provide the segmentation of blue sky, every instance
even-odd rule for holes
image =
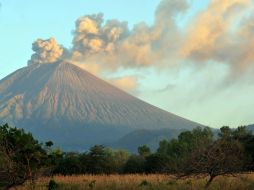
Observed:
[[[254,89],[248,77],[242,78],[233,82],[225,88],[219,87],[224,80],[228,68],[226,64],[217,63],[213,64],[213,58],[202,61],[207,63],[201,68],[196,65],[192,67],[192,63],[204,64],[190,58],[178,61],[180,66],[168,67],[164,70],[149,68],[130,71],[133,75],[137,74],[141,76],[138,80],[138,86],[135,90],[131,91],[134,95],[157,106],[192,120],[208,125],[218,127],[224,124],[234,126],[245,124],[254,123],[249,110],[254,104],[251,98],[254,93]],[[104,15],[105,20],[112,19],[117,19],[121,21],[127,21],[130,29],[137,23],[144,22],[151,26],[153,25],[155,17],[155,12],[161,0],[130,0],[126,1],[122,0],[68,0],[64,1],[60,0],[45,0],[41,1],[27,0],[20,1],[16,0],[0,0],[1,5],[0,14],[0,34],[1,38],[0,49],[0,80],[17,69],[26,66],[32,54],[31,46],[32,42],[38,38],[47,39],[51,37],[55,37],[59,43],[68,48],[72,47],[73,32],[75,28],[75,21],[82,16],[102,12]],[[187,11],[176,18],[176,24],[180,29],[184,35],[197,38],[194,34],[185,34],[193,25],[198,27],[198,21],[192,21],[200,17],[200,22],[207,18],[199,14],[206,11],[209,13],[208,0],[188,0],[190,8]],[[219,77],[210,75],[210,70],[221,74]],[[209,90],[214,96],[205,95]],[[117,72],[123,74],[127,70]],[[223,108],[216,106],[220,104]],[[242,93],[237,89],[241,88]],[[200,95],[195,96],[196,92]],[[206,46],[208,50],[211,47]],[[116,73],[111,73],[112,76]]]

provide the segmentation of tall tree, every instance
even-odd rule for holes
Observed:
[[[183,162],[183,166],[178,172],[180,177],[195,176],[199,176],[203,177],[204,175],[208,175],[209,179],[206,185],[207,188],[210,185],[214,178],[220,175],[232,175],[241,172],[245,171],[245,166],[247,161],[246,158],[245,150],[244,146],[238,139],[234,137],[233,132],[229,127],[222,127],[219,134],[219,138],[215,140],[207,146],[198,146],[194,149],[188,154],[188,158]]]
[[[88,160],[88,168],[87,168],[89,173],[97,174],[104,173],[108,173],[108,167],[109,167],[108,163],[108,159],[106,149],[103,145],[96,145],[92,147],[91,146],[90,150],[87,155]]]
[[[4,188],[9,188],[18,185],[23,184],[27,180],[33,180],[36,176],[44,164],[47,157],[46,153],[39,142],[33,138],[33,136],[29,133],[24,132],[24,130],[15,128],[16,127],[11,127],[7,124],[0,126],[0,152],[2,164],[0,166],[0,185]]]

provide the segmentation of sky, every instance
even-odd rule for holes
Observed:
[[[53,0],[34,1],[30,0],[0,0],[0,79],[20,68],[32,64],[52,62],[61,59],[66,59],[141,99],[170,112],[211,127],[219,127],[225,125],[229,125],[233,127],[254,123],[252,110],[254,106],[254,91],[253,74],[254,54],[252,53],[254,44],[254,17],[253,10],[254,6],[252,0],[138,0]]]

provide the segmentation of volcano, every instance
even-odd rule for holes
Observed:
[[[136,130],[181,129],[192,129],[200,124],[185,119],[149,104],[115,87],[84,70],[66,61],[60,61],[55,63],[31,65],[20,69],[4,78],[0,82],[0,119],[1,123],[8,123],[31,132],[37,138],[42,141],[51,140],[58,146],[65,149],[72,150],[85,149],[92,145],[116,141],[125,135]]]

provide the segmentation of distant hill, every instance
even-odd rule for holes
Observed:
[[[254,124],[246,126],[249,128],[247,129],[250,129],[253,133],[254,131]]]
[[[67,150],[78,150],[85,149],[95,144],[114,142],[118,141],[121,146],[125,147],[125,142],[132,137],[131,132],[139,137],[135,141],[136,144],[143,144],[149,136],[150,130],[158,130],[156,134],[156,138],[160,138],[163,133],[159,131],[163,129],[177,130],[184,129],[192,129],[200,124],[185,119],[173,114],[160,109],[132,96],[100,79],[80,68],[66,61],[61,61],[51,64],[43,64],[31,65],[20,69],[6,77],[0,81],[0,121],[3,123],[7,122],[18,127],[31,132],[41,140],[52,140],[59,146]],[[153,136],[148,141],[153,141]]]
[[[137,152],[137,148],[140,146],[144,145],[148,145],[151,149],[151,150],[155,151],[158,147],[161,140],[170,140],[177,137],[180,133],[184,131],[183,129],[178,129],[180,130],[174,129],[162,129],[152,130],[146,129],[142,129],[140,130],[136,130],[132,132],[129,133],[115,142],[107,145],[109,145],[109,146],[117,149],[118,148],[123,148],[131,151],[132,152]]]

